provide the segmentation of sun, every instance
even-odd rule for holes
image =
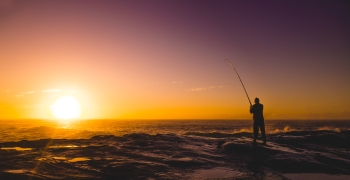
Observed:
[[[74,119],[78,118],[81,114],[81,108],[80,104],[74,97],[70,96],[62,96],[51,106],[50,107],[52,113],[55,118],[60,119],[67,120]]]

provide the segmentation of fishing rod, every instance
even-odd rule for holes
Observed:
[[[224,59],[228,61],[235,71],[237,75],[238,76],[241,83],[243,87],[247,97],[250,104],[251,106],[252,104],[249,97],[244,85],[237,71],[231,62],[231,61],[228,60],[228,59]]]

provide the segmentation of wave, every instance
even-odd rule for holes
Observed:
[[[277,128],[274,130],[267,131],[271,134],[278,133],[283,133],[297,131],[323,131],[323,130],[336,132],[349,131],[350,129],[350,128],[344,127],[325,126],[324,126],[313,128],[294,128],[288,125],[283,128]]]
[[[44,138],[50,138],[57,139],[61,138],[74,139],[82,138],[87,139],[97,135],[109,135],[122,136],[126,134],[139,133],[154,134],[169,134],[173,133],[178,135],[182,135],[188,133],[207,133],[207,136],[222,136],[214,133],[229,134],[245,134],[253,133],[252,125],[252,121],[237,120],[233,121],[225,120],[190,121],[192,120],[181,121],[112,121],[95,120],[97,121],[79,121],[66,124],[62,124],[45,121],[2,121],[2,126],[0,126],[0,130],[2,134],[0,141],[4,142],[26,140],[34,140]],[[316,131],[325,130],[337,132],[346,131],[350,129],[350,121],[298,121],[286,120],[282,121],[274,120],[266,120],[265,125],[267,134],[278,134],[297,131]]]

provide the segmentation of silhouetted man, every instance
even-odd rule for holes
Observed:
[[[253,123],[254,137],[253,143],[257,143],[256,142],[257,137],[258,139],[259,127],[262,134],[262,139],[263,137],[264,144],[266,144],[266,138],[265,129],[263,113],[263,105],[259,103],[259,98],[255,98],[255,104],[250,107],[250,113],[254,114],[253,115],[254,125]]]

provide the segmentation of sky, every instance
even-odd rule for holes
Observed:
[[[64,0],[56,1],[31,0],[25,1],[1,0],[0,8],[0,119],[48,119],[53,118],[50,108],[59,97],[66,95],[73,96],[81,105],[81,119],[251,119],[249,112],[249,103],[242,86],[234,70],[225,59],[229,59],[236,68],[252,102],[256,96],[264,106],[265,119],[350,119],[350,2],[346,0],[288,1],[273,0],[269,1],[193,0],[163,0],[73,1]]]

